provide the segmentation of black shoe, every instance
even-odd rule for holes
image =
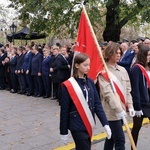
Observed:
[[[34,94],[31,96],[36,97],[37,97],[37,94]]]
[[[0,90],[4,90],[6,88],[0,87]]]
[[[35,97],[41,97],[43,96],[39,94]]]
[[[44,96],[43,97],[43,98],[47,98],[51,97],[46,95]]]
[[[26,91],[22,91],[24,92],[21,92],[21,94],[26,94]]]
[[[51,98],[51,100],[58,100],[56,99],[58,98],[55,97]]]
[[[19,91],[18,94],[22,94],[22,91]]]
[[[32,93],[28,93],[25,95],[29,96],[33,96],[33,94]]]

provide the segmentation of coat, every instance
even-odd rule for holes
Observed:
[[[138,66],[133,66],[131,70],[130,79],[131,77],[131,84],[132,88],[131,93],[133,98],[133,102],[134,108],[136,111],[142,110],[142,107],[146,106],[144,105],[149,105],[150,108],[150,100],[148,92],[148,88],[146,79],[142,73],[142,72]]]
[[[0,76],[3,77],[5,76],[5,67],[2,63],[2,61],[4,61],[6,57],[5,53],[3,56],[0,56]]]
[[[17,57],[17,63],[16,68],[17,72],[19,69],[20,71],[23,69],[24,55],[24,54],[21,54],[21,55]]]
[[[42,73],[42,65],[43,57],[41,53],[37,53],[37,54],[33,56],[32,60],[31,69],[31,75],[36,76],[39,74],[37,73]]]
[[[118,62],[118,66],[119,65],[123,67],[127,70],[128,73],[130,73],[130,67],[133,59],[135,55],[135,52],[132,50],[127,50],[127,51],[122,58],[120,62]]]
[[[10,71],[10,73],[15,73],[17,62],[17,56],[13,56],[15,57],[11,58],[9,63],[8,63]]]
[[[86,128],[75,106],[68,92],[66,87],[63,84],[62,89],[61,104],[60,121],[60,134],[64,135],[68,134],[68,129],[71,131],[75,131],[77,132],[82,131],[86,131]],[[88,88],[88,102],[89,108],[95,120],[95,112],[103,126],[108,124],[105,113],[104,112],[95,86],[93,81],[90,79],[89,78],[85,79],[87,80],[78,78],[79,79],[76,79],[77,82],[81,88],[82,92],[83,92],[84,96],[86,96],[85,87],[85,83]]]
[[[33,56],[32,52],[28,52],[30,53],[26,53],[24,57],[23,67],[23,71],[26,72],[28,69],[31,73],[31,65]]]
[[[50,69],[52,61],[51,63],[52,56],[51,58],[51,56],[47,56],[49,57],[44,58],[42,62],[42,76],[49,76],[50,74]]]
[[[119,120],[116,115],[116,113],[119,113],[126,109],[124,105],[120,99],[121,98],[116,99],[116,98],[112,90],[111,86],[109,82],[105,80],[103,76],[99,75],[99,80],[100,94],[102,102],[103,107],[107,117],[109,121]],[[111,73],[115,75],[120,82],[124,88],[125,92],[126,104],[128,108],[133,108],[133,104],[131,94],[130,95],[131,89],[130,80],[127,72],[124,68],[118,65],[115,67],[112,66],[107,63],[108,70],[112,72]]]
[[[64,81],[68,79],[70,76],[70,68],[68,67],[69,63],[67,59],[65,58],[63,58],[65,57],[60,54],[57,58],[56,64],[57,64],[58,71],[57,72],[57,76],[60,81]]]

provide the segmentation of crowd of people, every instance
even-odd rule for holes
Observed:
[[[94,113],[96,113],[102,124],[105,127],[108,137],[105,142],[104,150],[112,150],[115,145],[115,150],[125,150],[125,137],[122,128],[122,120],[125,115],[128,107],[129,114],[133,119],[133,127],[132,134],[135,144],[137,143],[138,136],[142,123],[144,117],[150,117],[150,100],[149,96],[150,80],[150,38],[139,38],[129,42],[126,38],[121,42],[113,42],[111,41],[103,43],[100,45],[108,68],[113,79],[117,81],[123,90],[124,95],[126,102],[120,97],[118,103],[112,92],[110,84],[105,80],[104,76],[100,74],[98,78],[99,89],[96,89],[92,80],[87,77],[88,72],[90,68],[90,61],[88,56],[83,54],[78,54],[73,61],[74,56],[75,44],[71,44],[68,46],[62,46],[58,43],[52,46],[46,45],[38,45],[34,44],[18,47],[6,45],[0,48],[0,90],[8,89],[12,93],[16,93],[30,96],[47,98],[51,97],[52,100],[57,100],[61,106],[60,125],[60,132],[62,136],[62,140],[67,141],[68,128],[71,132],[75,142],[77,150],[81,150],[85,147],[86,150],[90,150],[91,144],[89,133],[92,131],[88,131],[86,125],[83,120],[82,115],[78,109],[77,111],[77,102],[74,103],[74,97],[80,100],[80,95],[87,103],[82,105],[87,105],[94,119]],[[74,69],[72,73],[72,78],[70,78],[72,68]],[[78,92],[75,95],[74,92]]]
[[[58,99],[60,86],[62,82],[69,78],[71,70],[71,63],[73,55],[72,56],[71,48],[68,46],[60,46],[60,44],[54,45],[51,48],[49,45],[45,45],[41,46],[40,45],[36,45],[32,43],[32,45],[28,45],[20,47],[16,47],[14,46],[10,47],[8,44],[5,46],[0,48],[0,90],[8,89],[12,93],[24,94],[28,96],[32,96],[39,97],[48,98],[53,95],[53,99]]]

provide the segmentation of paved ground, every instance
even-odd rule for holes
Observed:
[[[0,91],[0,150],[52,150],[59,147],[64,145],[60,139],[59,130],[59,107],[57,101],[52,100],[48,99],[29,97],[22,95],[15,94],[11,94],[7,91]],[[149,144],[150,138],[150,134],[149,125],[147,125],[142,128],[140,137],[139,146],[138,150],[149,150],[146,148]],[[103,142],[92,145],[92,150],[103,150]],[[94,129],[94,134],[98,134],[104,131],[104,130],[98,121],[95,131]],[[126,150],[130,149],[129,143],[127,139]],[[69,143],[74,142],[69,134]]]

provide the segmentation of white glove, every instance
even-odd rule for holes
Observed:
[[[135,112],[133,108],[129,108],[129,114],[132,118],[133,117],[135,116]]]
[[[126,112],[123,110],[122,112],[118,113],[116,113],[116,115],[118,119],[122,119],[126,116]]]
[[[107,135],[107,139],[110,139],[112,134],[111,130],[109,126],[110,125],[105,125],[104,127],[106,131]]]
[[[61,135],[61,140],[63,140],[63,143],[66,145],[68,141],[68,134],[66,135]]]
[[[135,111],[135,116],[140,117],[143,115],[143,111],[141,110],[139,111]]]

